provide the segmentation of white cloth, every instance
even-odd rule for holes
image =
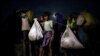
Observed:
[[[22,18],[22,31],[26,30],[30,30],[30,28],[29,23],[27,18]]]
[[[44,24],[44,30],[47,31],[52,31],[53,25],[53,21],[51,20],[47,21],[45,21]]]

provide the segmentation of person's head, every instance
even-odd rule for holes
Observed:
[[[62,21],[63,19],[63,15],[61,13],[57,13],[55,14],[57,21]]]
[[[21,18],[23,18],[27,17],[27,16],[26,12],[29,11],[25,9],[21,9],[20,14]]]
[[[77,18],[76,23],[77,26],[83,26],[86,22],[85,18],[82,11],[81,13],[80,11],[80,13]]]
[[[43,17],[43,19],[47,21],[48,20],[50,20],[49,15],[50,17],[50,13],[48,12],[44,12]]]
[[[27,17],[26,13],[21,13],[21,18],[26,18]]]
[[[44,20],[47,20],[45,21],[49,20],[49,16],[45,15],[47,16],[44,16]]]

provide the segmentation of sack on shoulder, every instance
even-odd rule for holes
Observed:
[[[32,29],[31,27],[28,37],[29,35],[29,40],[32,41],[38,40],[42,38],[43,38],[43,36],[42,31],[43,31],[38,21],[36,20],[38,19],[34,19],[34,24],[32,25]]]
[[[64,48],[77,49],[84,48],[84,47],[78,40],[74,34],[69,27],[67,27],[61,38],[61,42],[60,45],[63,49]]]

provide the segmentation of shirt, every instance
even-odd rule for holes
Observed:
[[[51,20],[47,21],[45,21],[44,24],[44,30],[47,31],[52,31],[53,25],[53,21]]]

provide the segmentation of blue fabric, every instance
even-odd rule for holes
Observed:
[[[63,16],[61,14],[57,14],[57,22],[59,23],[61,23],[57,25],[60,25],[58,27],[58,31],[61,32],[62,32],[62,25],[61,24],[63,24]]]

